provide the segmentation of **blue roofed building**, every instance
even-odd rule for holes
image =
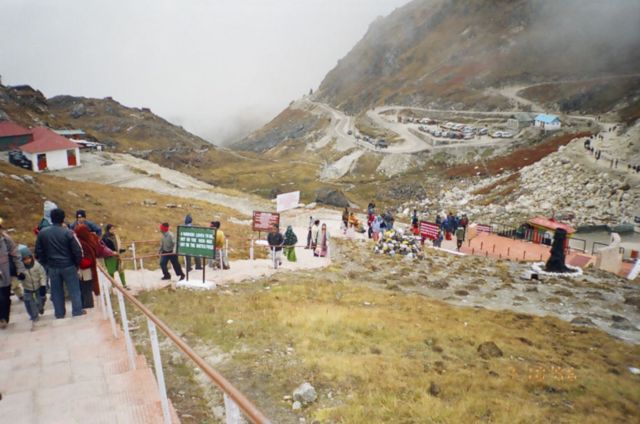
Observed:
[[[561,122],[558,116],[554,115],[546,114],[540,114],[535,117],[534,122],[534,126],[542,129],[551,131],[555,130],[559,130],[561,127]]]

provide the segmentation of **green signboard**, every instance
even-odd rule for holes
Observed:
[[[178,226],[177,237],[177,254],[180,255],[216,259],[216,254],[215,247],[216,229],[207,227]]]

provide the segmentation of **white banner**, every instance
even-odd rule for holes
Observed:
[[[295,209],[298,205],[300,201],[300,190],[295,192],[285,193],[277,196],[277,212],[280,212],[292,209]]]

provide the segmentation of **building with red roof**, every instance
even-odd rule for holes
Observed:
[[[6,120],[0,120],[0,151],[6,151],[15,149],[34,140],[30,130],[19,125],[14,122]]]
[[[57,170],[80,165],[80,154],[78,145],[64,137],[45,127],[37,127],[32,130],[33,141],[18,148],[31,160],[35,172],[46,170]]]
[[[527,223],[532,229],[529,239],[536,243],[551,244],[554,235],[556,230],[561,229],[565,230],[567,234],[566,244],[568,240],[575,232],[575,229],[567,224],[554,220],[556,219],[539,216],[528,220]]]

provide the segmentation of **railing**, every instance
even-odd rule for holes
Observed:
[[[101,287],[100,303],[102,308],[104,318],[110,321],[113,334],[115,338],[119,337],[111,300],[110,291],[113,287],[117,296],[130,369],[136,369],[135,352],[131,337],[125,304],[125,299],[135,306],[147,319],[156,376],[165,424],[170,424],[172,421],[166,389],[157,334],[157,328],[180,350],[192,361],[196,364],[205,375],[224,392],[226,424],[235,424],[241,422],[240,410],[252,422],[258,424],[267,424],[271,422],[237,389],[227,380],[210,366],[164,323],[139,301],[128,292],[111,277],[102,266],[98,265],[99,282]]]
[[[145,269],[144,262],[145,259],[159,258],[165,256],[175,255],[175,253],[168,253],[162,254],[158,253],[141,255],[137,254],[137,247],[146,244],[158,244],[158,240],[153,240],[149,241],[132,241],[130,249],[132,253],[132,257],[121,257],[121,260],[126,261],[133,261],[133,270]],[[261,244],[257,244],[255,239],[246,239],[249,243],[249,259],[254,261],[256,247],[266,249],[270,251],[274,269],[278,268],[275,252],[275,247]],[[220,261],[219,267],[220,271],[224,269],[224,257],[228,255],[229,245],[228,238],[225,241],[225,249],[215,249],[222,253],[217,255],[215,259]],[[296,245],[283,245],[282,248],[293,247],[305,248],[308,246],[304,244],[298,244]],[[330,257],[330,245],[328,243],[326,257]]]

